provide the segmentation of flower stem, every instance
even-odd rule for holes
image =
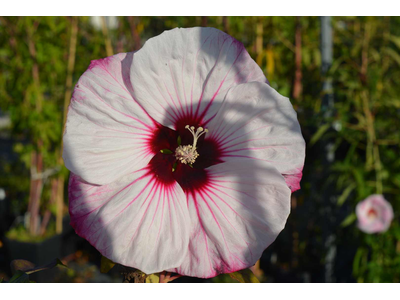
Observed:
[[[106,20],[104,16],[101,17],[102,23],[102,30],[105,41],[106,46],[106,50],[107,56],[112,56],[113,54],[113,50],[110,37],[109,36],[108,28],[107,27]]]

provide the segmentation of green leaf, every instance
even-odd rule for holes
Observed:
[[[173,152],[171,150],[167,149],[164,149],[160,150],[161,153],[166,154],[172,154]]]
[[[17,273],[17,271],[22,271],[24,272],[35,268],[35,266],[32,262],[25,260],[21,259],[18,259],[11,261],[10,265],[11,271],[13,275]]]
[[[400,56],[397,52],[390,48],[386,48],[385,50],[388,55],[391,56],[392,59],[396,61],[399,66],[400,64]]]
[[[341,227],[345,227],[349,225],[355,221],[356,219],[356,214],[353,213],[351,214],[345,218],[341,224],[340,225]]]
[[[212,278],[212,282],[217,283],[237,283],[237,280],[232,277],[228,274],[221,274],[217,276]]]
[[[108,273],[115,265],[116,264],[107,258],[103,256],[101,258],[101,264],[100,269],[101,273]]]
[[[399,37],[392,35],[388,38],[400,49],[400,37]]]
[[[15,275],[10,279],[9,283],[25,283],[29,282],[29,275],[22,271],[17,271]]]
[[[259,281],[250,269],[246,269],[231,273],[229,273],[230,277],[240,282],[241,283],[259,283]]]
[[[346,188],[338,199],[337,202],[337,203],[340,207],[346,200],[350,194],[356,186],[354,183],[352,184],[351,184]]]
[[[363,272],[366,267],[366,258],[368,253],[367,252],[365,249],[365,248],[360,247],[362,248],[358,248],[353,261],[353,275],[355,275],[357,277],[363,273]]]
[[[310,145],[312,145],[316,143],[329,128],[330,126],[330,124],[323,124],[312,137],[310,141]]]
[[[10,280],[10,282],[29,282],[29,276],[27,275],[37,272],[53,268],[58,265],[60,265],[66,267],[59,259],[56,259],[44,266],[37,267],[35,268],[34,264],[26,260],[18,259],[17,260],[13,260],[10,264],[11,270],[14,275]]]
[[[159,283],[160,279],[159,277],[160,277],[158,273],[154,273],[156,274],[151,274],[146,277],[146,283]]]
[[[175,171],[178,163],[176,160],[174,164],[173,163],[172,172],[174,172]]]
[[[62,263],[59,259],[56,259],[54,260],[48,264],[44,266],[36,267],[36,268],[25,271],[28,275],[33,273],[49,269],[51,269],[59,265],[67,268],[67,266]]]

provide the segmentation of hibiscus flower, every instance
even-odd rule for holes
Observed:
[[[69,186],[69,206],[72,224],[77,234],[85,238],[106,257],[117,263],[139,269],[148,274],[165,270],[183,275],[206,278],[251,267],[284,227],[289,214],[291,192],[299,188],[305,153],[305,144],[295,112],[289,100],[270,87],[262,71],[251,58],[242,44],[230,36],[214,28],[173,29],[151,39],[137,52],[124,53],[93,61],[77,83],[69,108],[64,141],[64,161],[71,174]]]
[[[391,205],[388,201],[384,199],[383,195],[371,195],[364,200],[357,204],[356,209],[356,213],[358,220],[358,226],[360,230],[364,232],[369,234],[374,233],[384,232],[388,230],[392,221],[393,217],[393,209]]]

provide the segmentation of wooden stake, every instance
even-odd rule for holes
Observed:
[[[293,98],[297,100],[300,98],[302,91],[302,45],[301,28],[300,17],[296,17],[296,23],[295,44],[295,77],[293,89]]]

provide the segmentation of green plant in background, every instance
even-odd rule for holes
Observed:
[[[25,177],[30,177],[30,187],[28,199],[29,224],[28,228],[31,236],[44,234],[49,220],[51,203],[55,201],[54,196],[49,190],[51,184],[47,180],[50,176],[59,172],[60,168],[56,161],[61,135],[61,129],[60,99],[64,93],[64,79],[65,66],[63,60],[65,44],[63,39],[56,39],[66,31],[67,23],[64,19],[50,18],[27,18],[2,18],[2,56],[0,61],[2,70],[0,78],[1,85],[2,109],[10,113],[12,124],[12,133],[18,141],[14,145],[14,151],[19,154],[20,160],[30,172],[30,176],[25,173]],[[42,222],[39,222],[39,217],[41,201],[46,208]],[[25,199],[17,199],[21,202]],[[18,177],[14,179],[18,181]]]
[[[32,215],[43,215],[41,226],[31,233],[44,234],[43,222],[52,215],[60,217],[60,210],[63,206],[64,187],[68,174],[61,161],[61,137],[71,89],[92,60],[117,53],[138,50],[148,38],[175,27],[209,26],[221,29],[244,43],[246,49],[263,70],[273,88],[283,95],[290,98],[297,112],[309,148],[301,191],[294,195],[291,218],[287,230],[292,230],[291,253],[294,258],[288,265],[282,263],[282,268],[305,269],[316,260],[307,249],[316,247],[310,236],[320,239],[322,222],[309,211],[302,210],[314,193],[310,181],[323,167],[318,157],[312,154],[320,152],[319,143],[328,139],[334,143],[331,151],[337,158],[332,163],[329,177],[320,180],[334,184],[339,195],[335,200],[341,225],[333,229],[339,237],[338,245],[350,239],[358,243],[353,262],[353,277],[360,282],[400,282],[400,229],[398,212],[400,208],[400,73],[400,17],[332,17],[334,35],[334,60],[328,75],[334,85],[335,111],[327,120],[321,113],[321,84],[320,19],[316,17],[118,17],[115,22],[105,18],[98,19],[96,24],[91,17],[1,17],[0,24],[0,109],[11,116],[11,131],[18,160],[14,162],[2,162],[0,184],[12,199],[12,208],[18,212],[31,211],[31,229],[39,224]],[[387,233],[369,235],[359,231],[355,225],[354,209],[358,202],[375,193],[383,194],[392,205],[396,215]],[[300,224],[307,229],[306,235],[296,228]],[[36,175],[44,173],[48,174],[48,180]],[[320,207],[322,203],[312,203],[311,206]],[[57,228],[56,223],[48,228]]]
[[[332,179],[337,182],[337,189],[344,191],[338,201],[338,205],[342,205],[345,201],[351,201],[352,205],[372,194],[384,194],[394,208],[395,218],[389,231],[382,234],[366,235],[356,231],[354,235],[361,235],[362,244],[357,251],[353,265],[354,275],[359,282],[399,282],[400,259],[399,261],[400,248],[398,215],[400,196],[400,186],[399,182],[400,170],[399,150],[400,136],[400,122],[399,77],[400,67],[399,18],[366,17],[364,18],[336,18],[334,23],[335,27],[335,45],[334,54],[336,59],[330,71],[335,84],[336,105],[337,113],[332,123],[336,131],[329,134],[334,135],[337,149],[344,146],[347,150],[343,161],[337,161],[333,166]]]
[[[9,176],[1,176],[0,185],[8,187],[7,194],[13,201],[12,205],[15,211],[20,214],[26,210],[29,222],[25,225],[30,234],[23,234],[20,227],[13,229],[20,234],[10,234],[18,239],[26,241],[30,235],[32,241],[41,240],[36,236],[45,236],[52,215],[55,216],[55,232],[60,233],[62,229],[62,218],[65,211],[64,202],[64,187],[68,172],[63,166],[61,155],[61,140],[65,116],[73,87],[78,77],[92,60],[105,55],[103,35],[92,26],[89,17],[80,18],[76,17],[1,17],[1,23],[0,80],[1,109],[10,114],[12,124],[11,133],[14,140],[14,150],[19,156],[18,162],[2,162],[2,167]]]
[[[14,150],[19,156],[18,162],[3,162],[3,168],[9,171],[9,176],[1,178],[0,184],[10,187],[8,195],[13,198],[13,206],[18,214],[26,210],[29,223],[25,225],[34,241],[38,239],[34,236],[45,235],[52,215],[55,215],[55,230],[59,234],[62,230],[62,219],[64,212],[64,184],[68,174],[62,163],[61,154],[61,141],[65,108],[68,107],[73,81],[73,75],[78,23],[78,18],[44,17],[13,17],[9,18],[1,17],[1,55],[0,64],[1,68],[0,81],[1,109],[10,114],[12,123],[11,133],[14,140]]]

